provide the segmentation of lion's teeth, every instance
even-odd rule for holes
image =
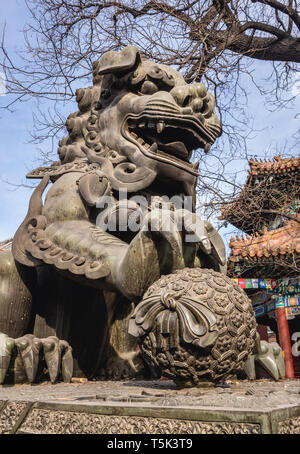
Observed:
[[[149,150],[150,151],[156,153],[158,149],[157,143],[155,141],[151,146]]]
[[[159,121],[158,123],[157,121],[156,130],[157,128],[157,133],[160,133],[158,134],[162,133],[162,132],[165,128],[165,123],[163,121]]]
[[[139,138],[137,139],[138,143],[143,144],[144,144],[144,140],[141,138]]]
[[[208,153],[210,151],[211,145],[210,143],[207,143],[204,148],[205,153]]]
[[[156,125],[155,124],[153,121],[149,121],[148,124],[148,128],[150,128],[154,129]]]
[[[145,128],[145,122],[142,122],[138,124],[138,127],[141,128]]]

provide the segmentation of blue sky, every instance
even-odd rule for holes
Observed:
[[[25,215],[30,191],[23,188],[15,190],[3,181],[7,180],[18,184],[24,182],[24,176],[32,166],[37,166],[32,162],[36,157],[36,153],[32,144],[28,144],[29,137],[28,130],[30,129],[32,121],[31,108],[30,104],[23,104],[13,113],[0,111],[0,131],[1,135],[0,148],[0,217],[0,241],[12,236]],[[5,2],[5,6],[2,5],[0,29],[6,20],[7,42],[10,50],[13,51],[15,47],[22,44],[22,36],[19,31],[24,23],[26,14],[26,10],[22,0],[12,0]]]
[[[9,181],[16,184],[24,183],[26,173],[39,165],[38,158],[38,146],[28,142],[30,138],[29,131],[32,126],[32,114],[33,102],[27,102],[18,106],[13,114],[7,111],[0,111],[0,131],[1,135],[0,148],[0,241],[12,236],[26,214],[29,198],[32,190],[21,187],[15,190],[4,181]],[[249,109],[255,120],[254,126],[258,129],[264,129],[257,133],[254,139],[249,142],[249,150],[251,155],[264,156],[267,150],[269,156],[284,148],[285,143],[291,144],[291,137],[299,125],[299,115],[297,120],[296,114],[300,112],[300,102],[299,98],[287,109],[271,113],[264,107],[265,100],[255,91],[249,98]],[[5,21],[6,23],[7,42],[10,52],[14,52],[16,48],[22,46],[22,35],[21,30],[27,20],[27,11],[23,0],[11,0],[7,2],[2,2],[0,25],[0,31]],[[256,66],[256,77],[266,77],[271,67],[267,63],[259,62]],[[247,167],[246,162],[235,161],[233,171],[244,171]],[[293,153],[296,157],[300,153],[295,149]],[[70,106],[70,113],[74,107]],[[243,172],[243,179],[247,172]]]

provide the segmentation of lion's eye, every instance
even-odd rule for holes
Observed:
[[[162,79],[164,75],[162,70],[158,67],[153,67],[148,71],[148,75],[153,78],[158,79]]]
[[[150,95],[155,93],[159,91],[159,89],[155,83],[151,81],[149,81],[145,80],[140,89],[140,91],[143,95],[144,94]]]

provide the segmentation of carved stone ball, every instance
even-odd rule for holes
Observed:
[[[137,337],[143,358],[156,373],[172,379],[181,386],[198,386],[206,382],[220,382],[243,371],[245,363],[249,355],[253,353],[256,335],[256,321],[251,302],[244,291],[230,278],[212,270],[196,268],[192,269],[186,268],[164,276],[149,287],[142,300],[138,305],[130,321],[129,332]]]

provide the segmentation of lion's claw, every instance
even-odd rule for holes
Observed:
[[[182,256],[182,240],[181,235],[177,227],[177,223],[174,216],[174,210],[170,209],[170,204],[161,203],[156,200],[154,200],[151,211],[145,217],[141,231],[148,231],[155,234],[156,233],[160,235],[167,241],[178,256]]]
[[[51,336],[41,340],[43,347],[44,355],[48,370],[51,382],[54,383],[57,381],[60,371],[61,371],[63,378],[64,382],[70,383],[73,371],[73,364],[72,349],[66,341],[60,341],[56,336]]]
[[[33,384],[37,373],[39,362],[40,351],[42,345],[40,340],[33,335],[26,335],[20,338],[15,339],[15,344],[22,359],[28,381]]]
[[[73,371],[73,364],[72,349],[68,342],[60,340],[56,337],[52,336],[42,339],[37,339],[33,334],[25,335],[16,339],[9,338],[7,335],[0,333],[0,385],[4,382],[14,348],[16,348],[21,357],[27,378],[30,384],[34,382],[38,371],[38,367],[43,356],[47,366],[51,383],[55,383],[61,372],[64,382],[70,383]]]
[[[61,365],[61,369],[63,380],[66,383],[70,383],[72,377],[73,371],[73,360],[72,349],[68,343],[68,342],[64,341],[60,341],[60,347],[63,354],[61,358],[62,363]]]
[[[0,385],[4,382],[8,368],[9,366],[12,353],[15,344],[13,339],[2,333],[0,333]]]

